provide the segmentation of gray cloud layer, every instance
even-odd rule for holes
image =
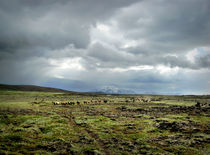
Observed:
[[[210,36],[210,2],[207,0],[179,0],[175,1],[159,0],[108,0],[104,1],[100,0],[62,0],[58,1],[54,0],[26,0],[8,1],[0,0],[0,69],[1,73],[0,80],[1,83],[21,84],[35,84],[59,87],[81,91],[86,91],[99,89],[108,86],[112,86],[121,89],[129,90],[139,93],[151,92],[160,93],[210,93],[210,82],[208,78],[210,74],[210,48],[209,44]]]

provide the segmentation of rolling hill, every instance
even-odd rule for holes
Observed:
[[[55,88],[46,87],[31,85],[14,85],[0,84],[0,90],[9,90],[13,91],[11,90],[18,91],[34,91],[49,92],[60,92],[73,93],[73,91],[71,91]]]

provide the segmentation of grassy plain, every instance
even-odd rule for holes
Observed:
[[[177,96],[121,95],[85,94],[75,94],[48,92],[6,91],[0,91],[0,154],[90,154],[112,154],[182,154],[191,155],[196,154],[205,155],[210,154],[210,96]],[[66,101],[80,102],[80,104],[72,105],[53,105],[51,101],[68,102]],[[148,98],[152,101],[146,102],[134,100],[138,98]],[[90,101],[90,103],[84,104],[84,101]],[[102,102],[94,103],[90,100]],[[202,105],[195,105],[198,101]],[[109,101],[104,104],[104,100]]]

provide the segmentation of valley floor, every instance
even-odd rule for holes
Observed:
[[[15,91],[0,91],[0,154],[85,154],[89,155],[93,154],[98,155],[103,154],[107,155],[118,154],[161,154],[165,155],[176,154],[182,154],[191,155],[196,154],[205,155],[210,154],[210,96],[159,96],[137,95],[105,95],[99,94],[85,95],[73,95],[66,93],[28,92]],[[75,103],[74,105],[55,105],[51,102],[71,102]],[[141,99],[147,99],[147,102],[142,101]],[[76,104],[77,100],[80,104]]]

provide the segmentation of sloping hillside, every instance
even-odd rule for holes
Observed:
[[[0,90],[8,90],[23,91],[34,91],[49,92],[63,92],[72,93],[72,91],[69,91],[61,89],[53,88],[45,87],[30,85],[12,85],[0,84]]]

